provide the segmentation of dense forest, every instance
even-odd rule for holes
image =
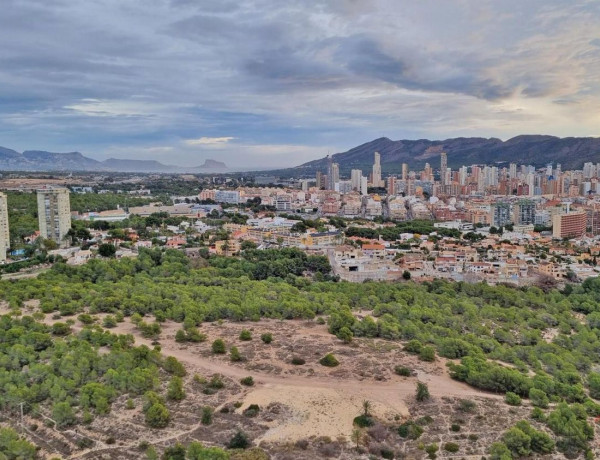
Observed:
[[[132,336],[116,336],[93,324],[74,335],[66,320],[96,313],[109,313],[116,318],[133,315],[148,331],[148,336],[160,335],[160,323],[168,319],[181,323],[184,330],[195,331],[205,323],[219,320],[256,321],[263,317],[285,319],[327,317],[329,331],[348,341],[355,337],[374,337],[403,342],[405,349],[427,360],[440,356],[453,361],[449,364],[452,377],[484,390],[506,394],[507,401],[527,397],[534,407],[532,418],[543,423],[555,434],[556,448],[569,455],[586,452],[595,433],[587,417],[600,415],[600,406],[594,400],[600,397],[600,279],[591,279],[565,291],[524,288],[435,281],[428,283],[348,283],[331,281],[326,258],[306,255],[297,250],[246,251],[240,259],[213,257],[202,263],[189,260],[179,251],[142,250],[138,258],[113,261],[95,260],[77,268],[57,262],[51,270],[34,279],[0,282],[0,296],[12,309],[19,310],[27,300],[39,299],[41,312],[63,316],[65,321],[48,327],[35,316],[3,316],[0,321],[0,407],[13,412],[23,400],[28,411],[48,406],[57,424],[76,424],[110,410],[111,401],[119,394],[148,395],[148,410],[156,405],[148,421],[169,419],[159,395],[154,394],[160,381],[182,372],[181,365],[146,347],[134,347]],[[501,458],[506,445],[495,445],[496,458]],[[110,353],[99,354],[98,346],[109,346]],[[513,428],[528,436],[526,426]]]

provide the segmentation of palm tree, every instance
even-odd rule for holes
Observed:
[[[370,411],[372,407],[372,403],[370,401],[366,400],[365,399],[362,403],[363,413],[365,417],[370,417]]]

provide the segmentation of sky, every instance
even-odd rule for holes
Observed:
[[[0,145],[17,150],[79,151],[95,159],[118,158],[151,159],[168,164],[198,166],[208,158],[223,161],[231,168],[271,168],[293,166],[385,136],[394,139],[442,139],[461,136],[509,138],[521,134],[549,134],[559,136],[600,136],[600,1],[554,0],[234,0],[0,0]]]

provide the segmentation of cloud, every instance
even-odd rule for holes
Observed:
[[[196,139],[189,139],[184,141],[185,144],[189,146],[208,145],[210,146],[226,144],[236,138],[232,137],[203,137]]]
[[[262,162],[291,165],[323,155],[328,150],[341,151],[377,137],[404,138],[434,138],[472,135],[505,138],[532,131],[558,135],[584,135],[597,129],[600,103],[600,1],[508,0],[501,2],[474,0],[423,1],[375,0],[368,2],[349,0],[304,2],[300,0],[203,1],[181,0],[74,2],[63,0],[5,0],[0,21],[3,39],[0,51],[0,144],[17,149],[80,150],[99,157],[114,152],[186,164],[207,152],[226,156],[225,163]],[[236,138],[223,137],[223,133],[235,133]],[[30,27],[31,18],[36,17],[36,28]]]

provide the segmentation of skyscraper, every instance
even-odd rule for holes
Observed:
[[[39,189],[37,193],[39,224],[40,234],[42,238],[54,240],[60,246],[65,246],[68,244],[65,237],[71,226],[69,190],[65,188],[60,188],[48,187],[50,188]]]
[[[405,181],[408,177],[408,166],[406,163],[402,163],[402,172],[401,179]]]
[[[339,164],[337,163],[333,163],[331,169],[331,186],[330,190],[335,190],[335,185],[340,181],[339,170]]]
[[[375,187],[381,187],[383,186],[383,182],[381,176],[380,154],[376,151],[374,154],[374,161],[372,175],[372,186]]]
[[[446,183],[447,162],[447,154],[444,152],[441,153],[440,166],[440,182],[442,186],[448,185]]]
[[[323,175],[321,171],[317,171],[316,176],[316,188],[319,189],[323,188],[325,186],[323,178]]]
[[[361,187],[361,185],[362,171],[358,169],[352,169],[351,172],[351,181],[352,189],[356,191],[360,191]]]
[[[0,262],[4,262],[6,259],[6,254],[7,250],[10,246],[9,225],[8,219],[8,215],[7,196],[3,193],[0,192]]]
[[[327,184],[326,189],[331,190],[335,189],[334,188],[333,176],[332,172],[333,162],[332,158],[329,154],[327,157]]]

